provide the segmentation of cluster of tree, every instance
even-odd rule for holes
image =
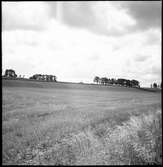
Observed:
[[[162,88],[162,81],[160,85],[154,82],[155,83],[151,84],[151,88],[160,88],[158,87]]]
[[[18,78],[25,78],[25,75],[19,75]]]
[[[57,81],[56,78],[57,80],[56,76],[52,75],[44,75],[40,74],[36,74],[29,78],[30,79],[39,80],[46,81],[52,81],[56,82]]]
[[[39,80],[50,81],[56,82],[56,78],[57,80],[56,76],[52,75],[46,75],[36,74],[29,78],[30,79]],[[26,75],[21,76],[20,74],[19,77],[17,75],[13,69],[6,69],[5,71],[5,75],[4,73],[3,77],[8,78],[24,78],[25,76]]]
[[[17,76],[17,75],[14,70],[10,69],[6,69],[5,73],[3,77],[12,78],[16,78]]]
[[[23,78],[26,76],[24,75],[21,76],[21,75],[18,76],[13,69],[7,69],[6,68],[5,73],[6,74],[2,75],[3,77],[12,78],[20,78],[18,79]]]
[[[139,82],[140,81],[134,80],[130,80],[121,78],[117,79],[111,78],[113,79],[106,78],[108,77],[103,77],[101,78],[97,76],[96,76],[93,81],[98,84],[107,85],[118,85],[130,87],[140,87]]]

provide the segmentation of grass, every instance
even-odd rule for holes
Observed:
[[[3,122],[2,126],[3,148],[3,164],[19,164],[70,165],[80,165],[98,164],[102,165],[119,164],[162,164],[161,158],[162,154],[161,150],[162,142],[161,97],[160,93],[149,92],[128,88],[116,88],[94,85],[50,83],[42,83],[30,81],[11,81],[7,80],[3,82],[3,109],[2,116]]]
[[[36,146],[31,148],[27,148],[23,156],[19,154],[21,164],[42,165],[107,165],[138,165],[142,164],[147,165],[158,165],[162,164],[162,121],[160,109],[156,112],[149,112],[145,114],[138,116],[133,116],[127,121],[120,125],[110,128],[106,122],[100,124],[95,127],[90,126],[90,125],[81,131],[62,138],[62,139],[54,144],[52,144],[50,139],[48,138]],[[99,135],[99,131],[97,127],[106,132]],[[22,159],[25,161],[22,163]]]

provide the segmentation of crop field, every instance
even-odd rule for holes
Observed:
[[[153,164],[162,164],[162,124],[161,93],[145,91],[139,89],[114,86],[91,85],[85,84],[61,83],[43,82],[16,80],[3,80],[2,85],[2,130],[3,164],[42,165],[96,165]]]

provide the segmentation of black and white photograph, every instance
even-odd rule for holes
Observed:
[[[161,58],[162,50],[162,1],[1,1],[2,18],[1,25],[2,30],[1,45],[2,62],[1,66],[2,90],[2,165],[64,165],[68,166],[83,165],[162,165],[162,67]]]

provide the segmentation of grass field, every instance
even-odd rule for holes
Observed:
[[[65,165],[76,165],[91,164],[95,165],[130,164],[162,164],[162,125],[161,92],[150,92],[141,90],[134,88],[112,87],[97,85],[58,83],[52,83],[17,80],[3,80],[2,85],[2,126],[3,148],[3,164],[26,164]]]

